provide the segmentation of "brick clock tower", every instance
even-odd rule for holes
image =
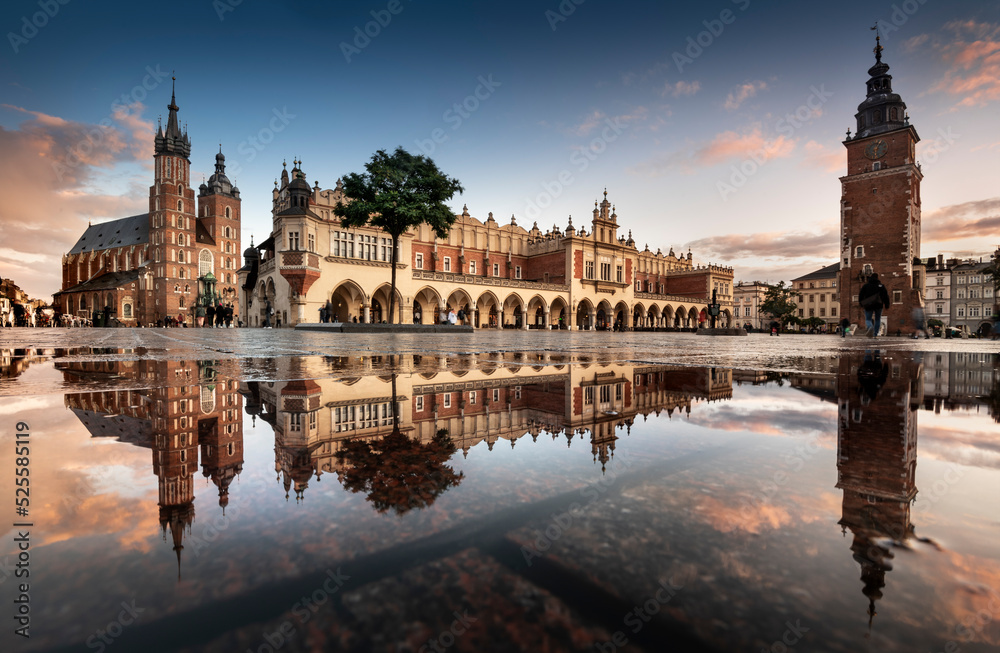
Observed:
[[[847,175],[842,177],[841,222],[840,295],[841,313],[855,323],[864,324],[863,310],[858,303],[859,290],[872,272],[876,272],[888,291],[893,304],[882,314],[887,333],[914,332],[912,312],[915,307],[922,306],[925,275],[919,263],[921,230],[920,185],[922,174],[915,157],[915,146],[919,138],[906,113],[906,106],[898,94],[892,92],[888,65],[882,62],[882,47],[877,36],[875,51],[876,64],[868,70],[867,96],[856,112],[857,133],[843,142],[847,150]]]

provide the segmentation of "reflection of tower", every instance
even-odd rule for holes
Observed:
[[[290,491],[294,491],[296,502],[303,500],[305,491],[314,472],[312,456],[309,445],[317,429],[317,412],[320,408],[321,388],[316,382],[309,380],[297,380],[286,383],[280,393],[281,409],[275,422],[275,469],[281,476],[287,500]]]
[[[197,424],[198,400],[197,386],[190,385],[168,386],[153,390],[153,470],[158,479],[158,489],[159,521],[165,537],[168,530],[171,534],[178,563],[178,577],[180,573],[182,542],[185,529],[189,531],[194,521],[194,490],[193,481],[198,461],[197,436]],[[176,367],[167,361],[159,365],[168,369],[159,370],[168,378],[173,377],[190,379],[192,370],[183,363]]]
[[[242,420],[238,404],[238,383],[233,380],[215,380],[210,368],[202,369],[203,383],[199,386],[201,417],[198,422],[198,441],[201,446],[202,473],[219,488],[219,504],[224,510],[229,500],[229,487],[235,477],[241,473],[243,462],[243,445]]]
[[[910,507],[916,496],[915,477],[917,441],[916,412],[921,400],[921,365],[907,358],[883,360],[878,352],[845,356],[841,359],[838,377],[838,395],[840,410],[838,425],[838,488],[843,491],[841,527],[844,533],[849,529],[854,536],[851,548],[854,558],[862,567],[863,595],[869,598],[869,624],[875,613],[875,602],[882,598],[886,572],[892,569],[891,542],[902,543],[913,535]]]
[[[194,521],[194,477],[198,467],[199,443],[202,447],[204,474],[214,480],[220,489],[220,503],[224,506],[228,499],[228,487],[233,477],[241,471],[243,458],[242,419],[236,381],[215,379],[212,363],[202,361],[195,365],[187,361],[102,361],[59,363],[56,367],[64,372],[68,386],[81,381],[91,386],[97,380],[104,386],[127,380],[159,379],[165,387],[149,390],[124,389],[65,394],[65,402],[94,437],[116,437],[119,442],[152,449],[153,472],[158,478],[159,521],[164,537],[169,532],[177,558],[179,574],[185,529],[189,531]]]

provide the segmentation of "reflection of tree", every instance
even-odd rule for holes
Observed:
[[[410,438],[398,430],[379,438],[370,441],[358,439],[346,442],[337,456],[347,467],[338,473],[339,481],[351,492],[364,492],[380,514],[392,509],[401,515],[414,508],[427,508],[445,491],[460,484],[464,476],[445,464],[456,450],[447,430],[441,429],[426,445]]]

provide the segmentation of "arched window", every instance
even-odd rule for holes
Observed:
[[[178,250],[177,255],[177,261],[181,263],[185,262],[185,254],[183,250]]]
[[[177,190],[177,194],[183,196],[183,186],[180,184],[179,183]]]
[[[199,270],[198,274],[201,278],[214,270],[214,261],[211,252],[206,249],[202,249],[199,254]]]
[[[179,211],[183,211],[183,202],[180,200],[178,200],[177,206],[177,210]]]
[[[178,273],[178,277],[184,279],[182,278],[186,278],[186,269],[182,267],[183,268],[179,268]]]
[[[225,217],[227,218],[231,218],[232,216],[231,212],[231,208],[227,206],[225,210]],[[227,232],[227,236],[228,238],[228,234]],[[228,232],[228,227],[227,230]]]
[[[132,303],[124,303],[122,311],[123,318],[129,319],[132,318]]]
[[[225,251],[228,253],[232,252],[231,251],[231,243],[227,241],[225,244]]]
[[[183,296],[179,298],[179,308],[183,309],[184,307],[185,309],[185,299]]]

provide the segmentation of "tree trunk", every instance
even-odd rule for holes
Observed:
[[[396,285],[396,263],[398,239],[398,234],[391,234],[392,251],[391,258],[391,287],[389,301],[388,324],[394,324],[394,316]]]

